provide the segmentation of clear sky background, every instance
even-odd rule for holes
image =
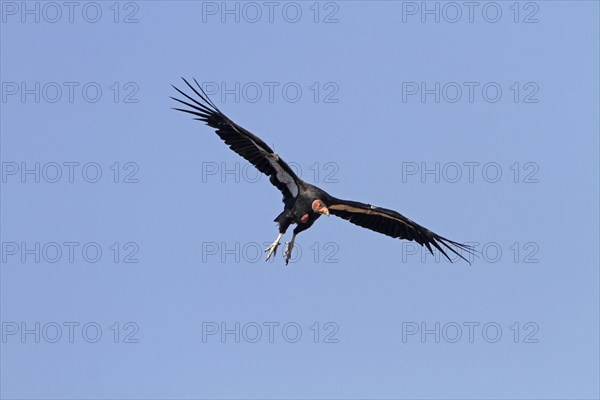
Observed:
[[[427,3],[429,14],[420,2],[241,3],[152,1],[63,4],[3,1],[1,35],[1,158],[2,164],[1,369],[0,396],[13,399],[88,398],[481,398],[591,399],[599,397],[599,214],[599,59],[598,2],[562,1],[475,3]],[[408,242],[394,240],[333,217],[324,218],[298,237],[298,251],[287,268],[280,253],[267,264],[260,253],[278,234],[272,219],[282,211],[281,194],[220,141],[212,130],[173,109],[171,83],[181,86],[181,75],[207,83],[215,103],[234,120],[264,139],[308,181],[336,196],[392,208],[445,237],[474,244],[483,255],[471,263],[451,263],[426,255]]]

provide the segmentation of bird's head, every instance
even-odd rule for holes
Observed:
[[[312,202],[312,211],[318,214],[329,215],[329,210],[325,205],[322,200],[318,199],[317,199]]]

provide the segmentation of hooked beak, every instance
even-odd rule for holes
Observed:
[[[317,211],[321,214],[329,216],[330,214],[330,213],[327,207],[323,207],[321,208]]]

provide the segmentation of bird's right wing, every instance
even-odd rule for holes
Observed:
[[[442,253],[448,260],[452,261],[444,249],[444,247],[464,260],[470,263],[470,261],[462,255],[460,251],[464,251],[468,254],[473,254],[472,247],[445,238],[433,232],[395,211],[358,202],[337,199],[333,199],[327,206],[329,210],[330,214],[340,217],[354,224],[386,235],[395,238],[412,240],[425,247],[433,254],[432,246]]]
[[[176,108],[174,109],[194,115],[196,120],[202,121],[216,130],[217,135],[234,151],[252,164],[261,172],[270,177],[270,182],[283,193],[284,199],[295,198],[299,192],[299,179],[286,162],[282,159],[260,138],[238,125],[221,112],[209,98],[195,79],[198,90],[187,81],[183,79],[186,84],[194,93],[198,97],[192,97],[174,86],[172,87],[188,100],[183,100],[170,97],[189,108]]]

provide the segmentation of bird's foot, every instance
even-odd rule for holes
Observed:
[[[276,254],[277,249],[280,244],[280,240],[283,235],[283,234],[280,233],[277,238],[265,251],[266,252],[268,252],[266,259],[267,262],[271,257],[271,256],[275,256]]]
[[[294,240],[290,241],[292,242],[286,242],[286,246],[284,252],[284,256],[286,265],[288,265],[294,245]]]
[[[279,242],[274,242],[264,251],[267,252],[268,252],[266,259],[267,262],[271,257],[272,256],[276,255],[276,253],[277,249],[280,244]]]

